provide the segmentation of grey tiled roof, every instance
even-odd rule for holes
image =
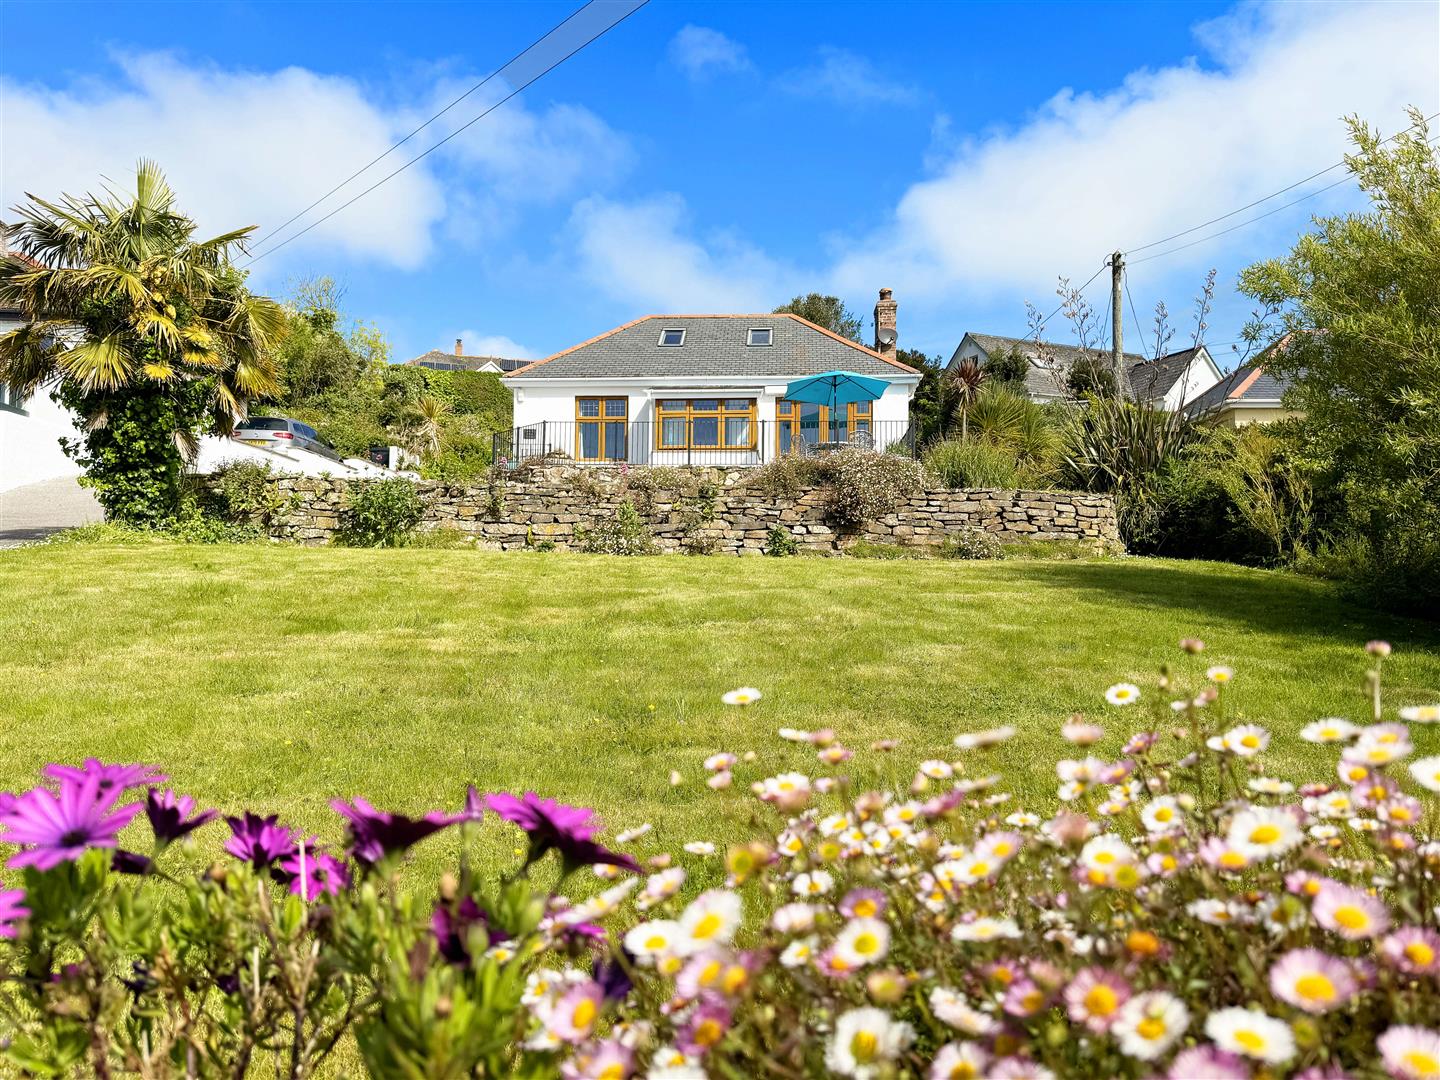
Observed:
[[[839,369],[882,378],[918,374],[905,365],[884,360],[869,350],[787,313],[750,315],[658,315],[641,318],[506,376],[507,381],[555,378],[670,377],[789,378]],[[772,328],[772,346],[747,346],[749,328]],[[683,345],[659,346],[662,329],[685,329]]]
[[[1185,373],[1200,348],[1192,347],[1172,353],[1160,358],[1130,365],[1129,376],[1132,390],[1138,400],[1154,400],[1163,398]]]
[[[514,371],[529,364],[530,360],[488,356],[458,355],[441,350],[433,349],[421,355],[405,362],[405,366],[418,366],[435,367],[441,370],[478,370],[487,364],[494,364],[504,372]]]
[[[1072,365],[1085,356],[1100,356],[1108,361],[1108,354],[1101,350],[1085,350],[1075,346],[1050,343],[1045,343],[1045,349],[1054,362],[1052,368],[1041,367],[1036,361],[1038,350],[1034,340],[970,332],[966,335],[978,344],[991,357],[1015,349],[1032,360],[1026,372],[1026,391],[1032,397],[1057,399],[1065,396],[1067,375]],[[1125,353],[1126,360],[1132,367],[1145,362],[1145,358],[1137,354]]]
[[[1186,411],[1192,415],[1200,415],[1238,402],[1249,405],[1279,404],[1290,385],[1289,380],[1273,375],[1265,369],[1261,359],[1240,367],[1223,377],[1220,382],[1188,404]]]

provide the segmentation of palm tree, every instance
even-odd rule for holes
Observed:
[[[961,361],[951,372],[949,377],[960,412],[962,427],[962,441],[968,440],[968,414],[971,407],[978,398],[987,377],[985,370],[974,357]]]
[[[417,452],[433,456],[439,452],[444,432],[445,422],[452,412],[450,405],[442,399],[432,394],[424,394],[418,398],[409,413],[412,445]]]
[[[272,349],[285,330],[284,312],[273,300],[252,294],[230,261],[232,253],[242,253],[252,226],[198,241],[192,238],[197,225],[175,207],[175,196],[157,165],[142,159],[137,169],[134,192],[63,196],[55,203],[28,194],[28,204],[14,208],[18,221],[3,228],[4,254],[0,261],[0,302],[20,309],[24,324],[0,338],[0,379],[25,396],[49,385],[81,413],[86,439],[105,429],[112,412],[141,396],[165,405],[151,415],[166,415],[178,455],[190,453],[204,422],[223,435],[245,416],[250,402],[278,392]],[[108,510],[126,518],[123,505],[111,506],[97,482],[97,493]]]

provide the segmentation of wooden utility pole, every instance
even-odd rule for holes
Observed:
[[[1111,255],[1112,283],[1112,366],[1117,396],[1122,400],[1129,398],[1128,374],[1125,369],[1123,343],[1122,295],[1124,262],[1122,252],[1116,251]]]

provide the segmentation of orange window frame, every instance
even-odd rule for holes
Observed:
[[[618,396],[576,396],[575,403],[576,429],[575,461],[599,461],[626,460],[628,443],[628,397]],[[622,424],[622,446],[618,457],[607,454],[606,424]],[[586,456],[583,451],[586,426],[595,426],[597,456]],[[584,403],[594,402],[596,411],[592,414],[585,414]],[[617,413],[611,411],[611,403],[619,403],[621,410]]]
[[[657,451],[689,451],[712,452],[746,450],[756,450],[758,437],[757,400],[718,397],[692,399],[667,398],[657,399],[655,409],[656,418],[654,444]],[[694,421],[698,418],[716,420],[716,443],[696,443],[694,433]],[[742,443],[726,443],[727,422],[731,420],[746,420],[748,439]],[[668,443],[663,441],[665,421],[683,420],[684,440],[679,443]],[[716,409],[698,409],[694,407],[696,401],[716,401]],[[665,408],[665,401],[684,402],[684,408]],[[746,408],[731,408],[726,404],[733,401],[746,401]]]

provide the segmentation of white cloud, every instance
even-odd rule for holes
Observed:
[[[459,331],[454,336],[462,341],[464,354],[476,356],[492,356],[516,359],[537,359],[537,352],[503,335],[488,335],[472,329]]]
[[[830,99],[846,106],[909,105],[919,102],[923,96],[917,88],[885,78],[867,59],[847,50],[832,46],[821,46],[818,64],[788,73],[779,80],[780,89],[803,96]]]
[[[635,314],[653,311],[677,313],[758,312],[773,309],[776,296],[786,296],[797,275],[757,249],[726,234],[712,235],[703,244],[689,237],[686,205],[680,196],[669,194],[625,204],[593,196],[576,205],[571,221],[582,272],[594,286],[619,301],[626,302]]]
[[[377,155],[458,93],[468,79],[435,86],[425,109],[387,109],[352,80],[293,67],[264,73],[188,64],[168,54],[117,55],[118,75],[64,89],[0,79],[0,116],[6,151],[0,164],[0,205],[11,207],[28,191],[44,196],[100,189],[103,177],[127,187],[138,156],[154,158],[164,168],[184,208],[209,232],[255,223],[259,238]],[[323,250],[413,269],[423,265],[441,227],[449,238],[477,244],[509,226],[524,206],[565,198],[614,178],[628,163],[628,145],[589,111],[562,104],[534,113],[512,100],[428,158],[409,168],[258,266],[269,276],[295,255]],[[283,234],[287,235],[375,182],[488,104],[479,94],[384,160]]]
[[[744,46],[717,30],[691,24],[679,30],[668,45],[669,59],[692,79],[699,80],[718,74],[733,74],[752,70],[752,65]]]
[[[1433,112],[1440,82],[1437,8],[1427,5],[1243,7],[1234,17],[1199,27],[1199,35],[1222,59],[1218,69],[1192,62],[1133,73],[1115,90],[1100,94],[1057,93],[1022,127],[962,143],[935,177],[916,183],[903,195],[891,219],[836,268],[837,287],[857,289],[883,276],[911,296],[942,297],[964,289],[1051,286],[1057,273],[1088,275],[1109,251],[1147,243],[1243,205],[1336,160],[1348,149],[1339,117],[1353,112],[1392,131],[1405,123],[1403,107],[1411,102]],[[1253,250],[1257,237],[1284,244],[1295,222],[1278,214],[1270,225],[1257,225],[1154,266],[1167,268],[1212,265],[1228,251]],[[1308,205],[1318,211],[1352,198],[1342,187]]]

